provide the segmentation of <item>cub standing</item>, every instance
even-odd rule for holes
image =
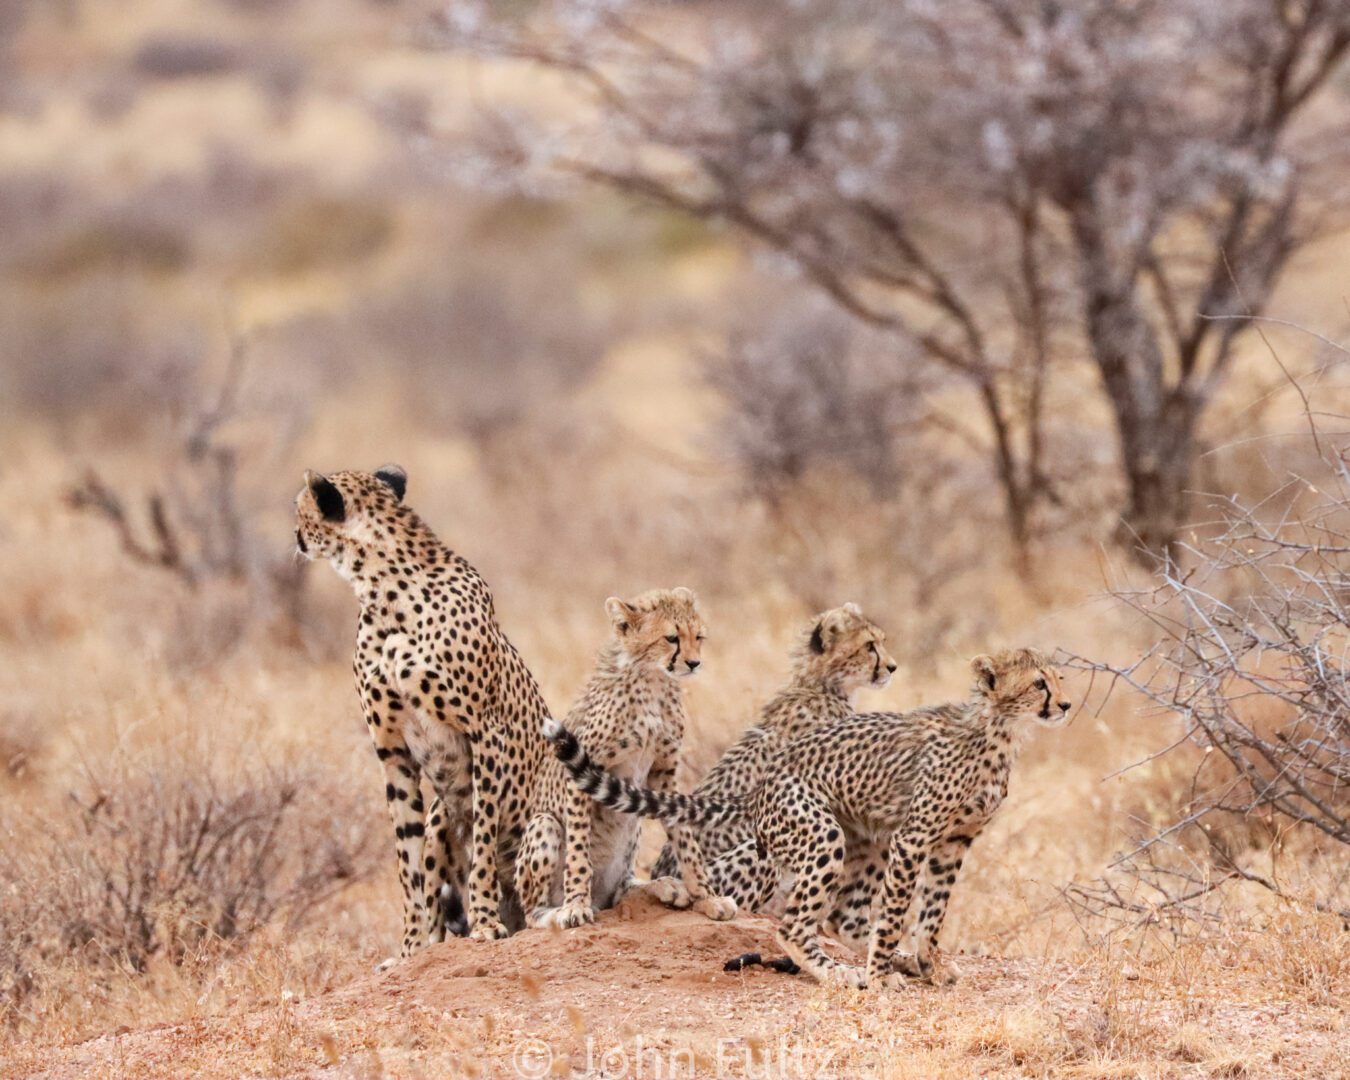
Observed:
[[[612,773],[659,791],[672,791],[685,724],[683,680],[693,676],[700,666],[705,630],[694,593],[681,587],[649,591],[627,602],[613,596],[605,602],[613,634],[599,654],[594,672],[567,719],[567,726],[595,760]],[[568,928],[593,921],[596,909],[610,907],[635,884],[632,871],[639,835],[637,818],[602,808],[574,786],[561,762],[551,757],[539,781],[535,812],[528,823],[517,862],[517,885],[529,925]],[[681,826],[672,828],[673,866],[683,881],[669,876],[651,883],[652,892],[672,906],[692,907],[713,919],[729,919],[736,913],[736,904],[711,894],[694,829]]]

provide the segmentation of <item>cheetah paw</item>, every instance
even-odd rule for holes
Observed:
[[[687,889],[679,879],[674,877],[664,877],[655,879],[648,883],[647,887],[651,895],[660,902],[673,908],[682,909],[690,907],[692,902]]]
[[[714,921],[725,921],[733,919],[737,913],[737,904],[732,898],[724,897],[706,896],[693,903],[693,909],[699,913]]]
[[[397,956],[392,956],[385,959],[375,966],[376,973],[381,973],[389,970],[400,962],[402,958]]]
[[[839,963],[825,970],[820,977],[821,981],[828,985],[839,986],[855,989],[865,989],[868,984],[865,970],[860,966]]]
[[[535,925],[544,928],[558,930],[575,928],[595,921],[595,911],[589,904],[582,902],[570,902],[548,910],[535,917]]]
[[[929,979],[934,986],[951,986],[958,982],[962,976],[960,969],[949,961],[944,961],[943,963],[935,965]]]
[[[892,990],[906,990],[912,988],[912,980],[906,975],[892,971],[870,980],[870,985]]]
[[[468,935],[470,940],[481,942],[504,939],[509,936],[509,932],[497,917],[479,917],[474,920],[474,924]]]
[[[925,962],[921,962],[912,954],[902,953],[895,956],[891,965],[891,972],[896,978],[925,981],[935,986],[950,986],[958,981],[961,974],[959,968],[943,957],[938,956]]]

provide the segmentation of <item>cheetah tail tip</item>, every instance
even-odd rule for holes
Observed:
[[[541,730],[544,737],[551,741],[555,741],[564,731],[563,725],[557,720],[551,716],[545,718],[541,726]]]

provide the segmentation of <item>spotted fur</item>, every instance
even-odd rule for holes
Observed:
[[[804,630],[791,656],[791,673],[788,685],[764,706],[758,722],[747,728],[694,789],[694,795],[723,801],[745,796],[762,782],[779,752],[793,739],[820,725],[853,714],[852,696],[862,687],[885,688],[897,666],[885,647],[885,633],[852,602],[818,615]],[[712,889],[746,909],[774,910],[780,897],[780,873],[771,861],[761,856],[748,820],[738,815],[721,823],[695,827]],[[652,869],[653,878],[675,873],[674,850],[667,844]]]
[[[613,597],[606,602],[612,635],[599,654],[595,670],[565,722],[591,758],[610,773],[659,791],[672,789],[685,726],[683,680],[693,676],[701,665],[705,626],[694,594],[687,588],[649,591],[627,602]],[[549,758],[540,780],[535,812],[526,829],[517,866],[517,884],[529,924],[567,929],[594,920],[594,910],[609,907],[635,885],[633,868],[638,839],[638,819],[597,805],[574,786],[559,759]],[[673,906],[691,906],[715,919],[732,918],[737,907],[710,891],[696,837],[689,829],[672,828],[675,854],[671,875],[646,887]]]
[[[539,733],[548,711],[535,680],[499,626],[488,584],[466,560],[447,548],[403,500],[408,478],[397,465],[373,472],[340,472],[325,476],[309,473],[295,503],[297,551],[310,559],[326,559],[352,587],[361,606],[353,667],[362,709],[384,773],[404,899],[403,956],[441,936],[446,924],[440,915],[443,891],[451,918],[459,902],[456,886],[466,882],[468,936],[482,941],[507,935],[503,916],[512,910],[510,853],[518,842],[547,747]],[[425,815],[420,782],[425,776],[438,799]]]
[[[792,741],[776,759],[772,772],[748,795],[724,802],[669,794],[658,799],[603,774],[558,724],[547,732],[558,754],[583,789],[614,807],[667,814],[689,823],[724,821],[739,813],[750,823],[757,842],[783,873],[795,875],[777,937],[793,961],[818,979],[856,986],[895,985],[908,976],[949,982],[955,973],[937,964],[936,941],[964,854],[1001,805],[1026,719],[1059,727],[1071,706],[1061,692],[1059,675],[1040,652],[1023,648],[972,660],[976,681],[969,701],[900,713],[862,713],[826,723]],[[825,954],[818,938],[828,922],[843,941],[868,948],[865,966],[843,963]],[[897,952],[907,925],[916,942],[913,954]]]

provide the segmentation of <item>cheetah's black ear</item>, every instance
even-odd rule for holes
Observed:
[[[305,481],[322,516],[328,521],[339,523],[345,520],[345,501],[339,489],[325,476],[308,470],[305,475]]]
[[[407,483],[407,473],[400,465],[390,463],[381,467],[374,473],[375,477],[387,485],[394,493],[397,500],[401,502],[405,494]]]
[[[972,670],[982,685],[991,690],[995,688],[997,679],[997,672],[992,658],[986,655],[979,655],[971,661]]]
[[[823,630],[824,624],[823,620],[816,624],[812,632],[809,643],[809,647],[812,652],[819,655],[824,653],[825,649],[823,637]]]

